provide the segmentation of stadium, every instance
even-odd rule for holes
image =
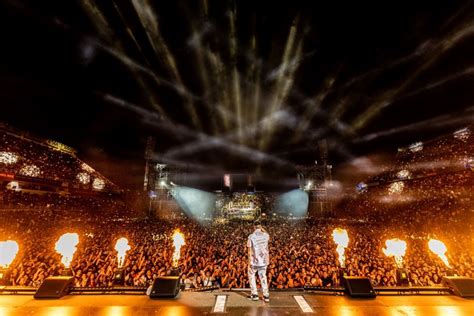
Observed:
[[[0,315],[304,315],[474,315],[474,123],[472,62],[474,5],[468,1],[422,4],[327,4],[302,1],[287,3],[232,1],[93,1],[36,3],[26,0],[2,2],[0,13],[5,49],[1,52],[0,187]]]

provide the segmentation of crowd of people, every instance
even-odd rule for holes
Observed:
[[[117,258],[113,243],[120,237],[127,237],[132,249],[127,253],[124,265],[125,284],[131,286],[148,286],[157,276],[170,274],[171,270],[173,246],[170,238],[174,229],[179,227],[185,236],[186,244],[181,251],[180,268],[183,288],[198,288],[210,285],[235,288],[248,287],[247,271],[248,263],[246,244],[247,237],[252,231],[252,223],[237,221],[225,223],[197,223],[190,219],[169,222],[143,219],[120,219],[112,217],[105,211],[101,214],[96,212],[71,214],[66,211],[62,213],[47,212],[22,214],[18,212],[4,213],[0,227],[0,240],[13,239],[20,243],[20,252],[11,267],[10,281],[12,285],[37,286],[48,276],[59,274],[64,267],[60,264],[60,256],[54,250],[54,243],[64,232],[79,232],[80,242],[71,266],[76,286],[111,286],[117,267]],[[408,245],[405,263],[411,285],[440,285],[442,276],[452,273],[474,278],[474,256],[472,240],[472,222],[464,221],[448,210],[444,217],[438,213],[422,212],[392,216],[382,213],[357,220],[342,218],[326,220],[270,220],[264,225],[270,236],[270,264],[268,268],[268,279],[271,287],[280,289],[306,286],[328,286],[339,285],[340,267],[331,234],[335,227],[347,228],[350,240],[346,253],[346,271],[349,275],[368,276],[376,286],[392,286],[396,284],[396,268],[394,260],[385,256],[382,251],[384,240],[397,237],[406,241]],[[446,242],[451,268],[446,267],[439,258],[428,250],[427,241],[431,236]]]
[[[186,244],[181,251],[180,267],[183,286],[187,288],[197,288],[211,285],[236,288],[248,287],[246,239],[253,229],[251,223],[241,222],[203,226],[189,220],[174,222],[133,220],[125,221],[109,221],[99,217],[86,220],[75,217],[52,218],[47,214],[34,218],[20,214],[11,214],[4,217],[10,224],[0,230],[1,239],[14,239],[19,242],[21,250],[11,267],[10,281],[12,285],[37,286],[49,275],[57,275],[64,268],[60,262],[60,256],[54,250],[54,244],[61,234],[67,232],[79,232],[80,242],[71,266],[76,286],[111,286],[117,266],[117,256],[113,247],[116,239],[123,236],[129,239],[131,250],[127,253],[124,265],[125,284],[132,286],[145,286],[150,284],[155,277],[170,274],[173,248],[170,238],[173,230],[178,227],[185,235]],[[387,227],[381,228],[380,222],[358,222],[337,220],[323,221],[295,221],[279,220],[266,223],[266,228],[270,235],[270,264],[268,268],[269,285],[274,288],[292,288],[306,285],[317,286],[328,286],[339,285],[339,265],[331,232],[335,227],[343,227],[349,231],[350,242],[346,252],[346,270],[349,275],[368,276],[377,286],[392,286],[396,284],[395,266],[393,258],[386,257],[382,252],[384,238],[397,237],[407,240],[408,250],[405,259],[411,285],[439,285],[443,276],[450,272],[474,278],[474,257],[468,242],[469,235],[459,238],[443,238],[449,249],[448,256],[452,269],[448,269],[427,247],[427,236],[422,232],[401,232],[397,227],[397,234]]]
[[[396,266],[393,258],[385,256],[382,250],[386,239],[399,238],[407,242],[407,252],[403,259],[410,285],[427,286],[440,284],[443,276],[451,273],[474,278],[474,215],[472,189],[474,185],[474,173],[470,168],[458,167],[456,162],[472,153],[472,137],[470,143],[456,138],[443,154],[437,153],[439,144],[435,142],[432,148],[425,146],[425,155],[419,149],[400,154],[385,178],[379,176],[379,184],[345,198],[337,206],[336,217],[321,219],[303,219],[297,220],[270,216],[264,225],[270,236],[270,263],[267,270],[270,287],[280,289],[314,286],[330,287],[340,285],[339,276],[342,268],[337,258],[336,245],[330,235],[335,227],[347,229],[350,241],[346,250],[345,272],[350,275],[369,277],[375,286],[396,286]],[[117,255],[113,245],[119,237],[127,237],[132,248],[127,252],[123,268],[125,286],[149,286],[155,277],[171,274],[173,247],[170,236],[177,227],[184,233],[186,243],[181,250],[179,265],[182,286],[187,289],[215,286],[230,288],[249,287],[247,275],[248,263],[246,241],[253,228],[252,223],[244,221],[209,222],[184,219],[170,221],[141,218],[117,210],[127,208],[113,196],[103,199],[82,196],[62,197],[55,195],[39,195],[31,196],[27,193],[4,192],[0,226],[0,240],[14,239],[20,244],[20,251],[9,269],[9,282],[14,285],[37,286],[48,276],[59,274],[64,269],[59,256],[54,250],[54,242],[65,232],[78,232],[80,241],[71,266],[76,286],[87,287],[112,286],[117,268]],[[449,268],[428,249],[427,242],[429,238],[439,239],[447,245]],[[420,172],[417,167],[449,160],[455,168],[442,167]],[[14,204],[24,207],[22,211],[11,211],[5,206]],[[410,170],[409,174],[398,174],[402,170]]]

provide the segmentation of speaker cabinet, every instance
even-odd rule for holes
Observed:
[[[367,298],[372,298],[376,297],[376,294],[369,279],[365,277],[359,277],[345,276],[344,279],[345,287],[350,297],[354,297]]]
[[[34,299],[41,299],[46,298],[56,299],[68,294],[71,286],[72,286],[74,278],[69,276],[57,276],[53,277],[49,277],[45,279],[38,289],[34,295]]]
[[[159,277],[154,280],[150,294],[150,298],[173,298],[177,296],[179,292],[179,276],[166,276],[164,277]]]
[[[449,287],[452,292],[456,295],[462,297],[474,297],[474,279],[472,278],[452,276],[446,276],[448,277],[443,277],[442,282],[443,285]]]

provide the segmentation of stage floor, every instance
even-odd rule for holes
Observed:
[[[0,316],[16,316],[20,315],[43,316],[76,316],[95,315],[99,316],[156,315],[200,315],[213,314],[214,307],[217,295],[228,295],[224,311],[226,315],[305,315],[293,296],[303,296],[316,315],[330,315],[353,316],[365,315],[400,316],[414,315],[421,316],[470,316],[474,315],[474,300],[448,295],[427,295],[379,296],[374,299],[354,299],[346,296],[322,295],[303,292],[271,292],[271,303],[249,301],[246,297],[247,292],[234,292],[214,291],[216,292],[198,293],[187,292],[181,293],[177,299],[161,299],[153,300],[144,295],[70,295],[57,300],[36,300],[30,295],[0,295]]]

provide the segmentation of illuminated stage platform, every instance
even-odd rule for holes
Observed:
[[[71,316],[94,315],[100,316],[155,315],[190,315],[223,314],[214,312],[217,295],[227,295],[224,314],[233,315],[305,315],[294,296],[302,296],[312,310],[314,315],[337,315],[348,316],[371,315],[403,316],[410,315],[449,316],[474,315],[474,300],[462,298],[450,295],[381,295],[374,299],[356,299],[345,296],[329,294],[318,294],[306,292],[271,292],[271,303],[249,301],[246,296],[248,292],[213,291],[215,292],[182,292],[177,299],[150,299],[144,295],[71,295],[55,300],[36,300],[30,295],[0,295],[0,316],[37,315]]]

